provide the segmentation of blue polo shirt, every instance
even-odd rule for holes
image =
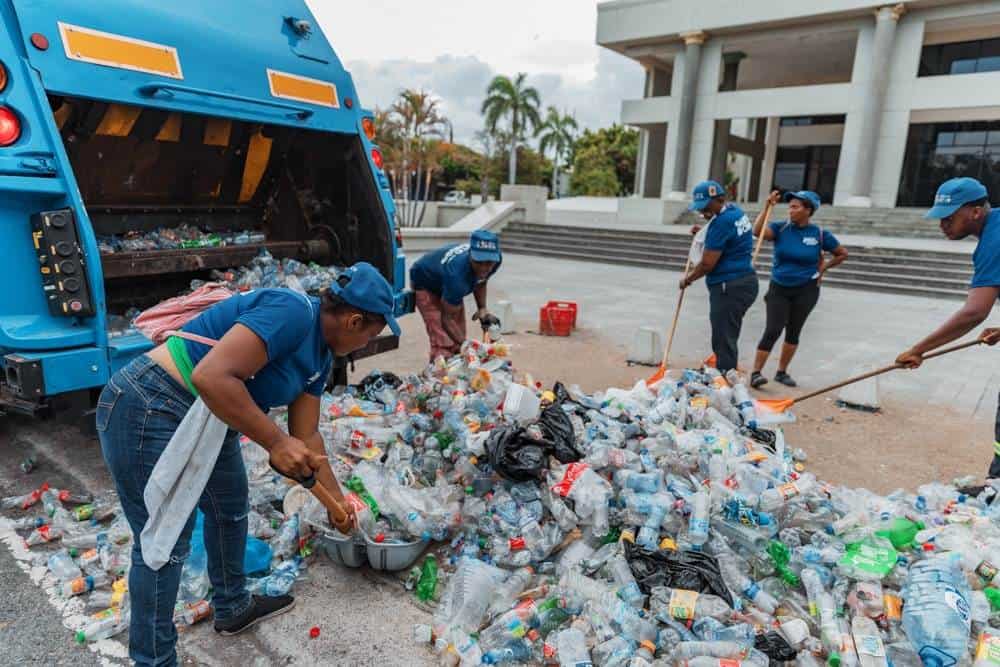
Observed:
[[[235,295],[212,306],[184,326],[182,330],[218,340],[236,324],[242,324],[252,330],[266,345],[268,363],[246,382],[247,389],[256,404],[265,412],[274,407],[289,405],[304,392],[320,397],[333,364],[333,354],[323,338],[320,323],[320,303],[318,299],[302,295],[289,289],[275,288],[254,290]],[[211,348],[200,343],[184,340],[192,365],[196,366]]]
[[[970,287],[1000,287],[1000,209],[991,211],[988,216],[973,255],[974,273]]]
[[[818,277],[818,270],[821,250],[830,253],[841,245],[833,234],[811,223],[801,228],[789,221],[772,223],[768,226],[774,235],[774,259],[771,277],[774,282],[785,287],[799,287]]]
[[[753,243],[752,224],[744,212],[735,205],[727,204],[723,209],[711,222],[706,233],[705,250],[721,251],[721,256],[715,267],[706,277],[706,284],[714,285],[753,274],[752,259]]]
[[[477,280],[470,263],[470,245],[466,244],[444,246],[423,256],[411,266],[410,275],[411,288],[415,290],[425,290],[439,296],[450,305],[457,306],[462,304],[465,297],[473,292],[477,284]],[[502,258],[494,267],[490,277],[498,270],[502,262]]]

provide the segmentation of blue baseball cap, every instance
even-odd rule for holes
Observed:
[[[925,215],[925,219],[943,219],[951,216],[964,205],[988,197],[987,188],[979,181],[970,177],[960,177],[951,179],[941,184],[937,191],[933,207]]]
[[[470,248],[471,260],[479,262],[492,262],[496,263],[501,260],[501,256],[498,236],[494,233],[484,230],[478,230],[472,233],[470,240]]]
[[[401,336],[401,330],[394,316],[394,308],[395,302],[393,290],[382,274],[367,262],[359,262],[344,270],[330,286],[330,290],[345,302],[363,311],[382,315],[394,335]],[[341,284],[347,276],[346,284]]]
[[[725,195],[725,190],[722,185],[715,181],[709,180],[700,183],[693,189],[693,201],[689,206],[688,210],[693,211],[702,211],[712,199]]]
[[[821,202],[819,197],[815,192],[806,190],[794,192],[786,192],[784,196],[784,201],[788,202],[794,199],[798,199],[810,207],[814,214],[820,207]]]

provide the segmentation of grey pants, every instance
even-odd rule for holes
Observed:
[[[759,284],[756,274],[750,274],[733,280],[709,286],[710,304],[710,318],[712,333],[712,348],[715,355],[717,368],[723,374],[737,367],[738,357],[738,340],[741,330],[743,318],[758,296]]]

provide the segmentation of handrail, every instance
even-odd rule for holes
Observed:
[[[176,93],[181,93],[204,97],[215,98],[247,104],[269,107],[286,111],[288,115],[303,120],[307,119],[314,114],[313,110],[281,102],[257,99],[255,98],[176,84],[167,82],[155,82],[140,86],[136,91],[141,95],[148,97],[153,97],[159,94],[165,94],[171,97]]]

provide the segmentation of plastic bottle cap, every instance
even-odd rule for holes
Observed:
[[[374,541],[377,543],[383,543],[385,540],[385,534],[380,532],[380,533],[376,534]]]
[[[81,630],[76,633],[75,637],[75,641],[79,644],[86,644],[86,636],[83,630]]]
[[[926,543],[922,545],[923,552],[924,551],[929,552],[934,550],[934,544],[930,543]]]
[[[314,639],[320,637],[320,629],[317,625],[310,628],[309,633],[310,638]]]
[[[655,653],[656,649],[656,645],[648,640],[644,640],[640,642],[640,646],[646,649],[651,653]]]

